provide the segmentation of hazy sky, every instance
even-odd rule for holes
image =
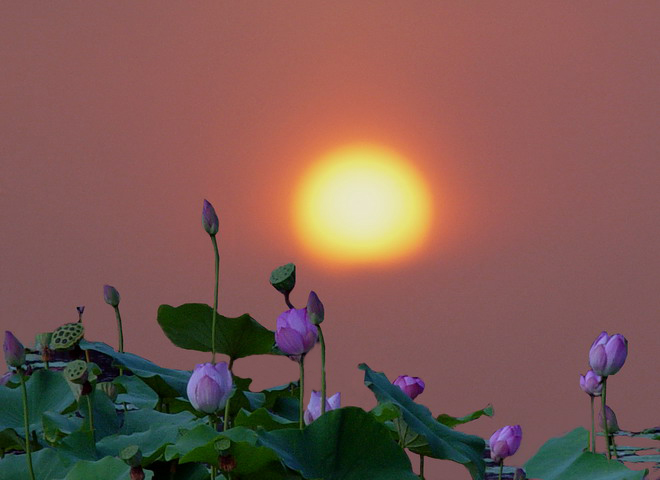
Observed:
[[[341,390],[343,403],[371,408],[375,401],[356,365],[362,361],[393,379],[401,373],[423,377],[428,388],[417,400],[438,413],[461,415],[493,403],[497,415],[463,429],[486,437],[505,424],[522,424],[524,443],[512,462],[522,465],[546,439],[588,424],[589,401],[578,385],[578,374],[586,372],[588,347],[601,330],[624,334],[630,342],[627,365],[609,382],[608,397],[622,428],[635,430],[659,424],[658,341],[660,333],[660,166],[658,137],[660,10],[658,2],[247,2],[116,2],[3,2],[0,6],[0,328],[12,330],[28,345],[37,333],[77,319],[75,305],[85,305],[87,337],[116,346],[115,319],[102,297],[102,284],[113,284],[121,293],[126,349],[170,367],[190,369],[209,355],[175,349],[156,324],[157,305],[213,301],[212,246],[200,223],[202,199],[209,198],[220,217],[221,282],[220,311],[230,316],[248,312],[271,329],[285,305],[267,281],[272,268],[292,260],[299,268],[293,303],[302,305],[313,288],[325,303],[330,393]],[[423,250],[408,262],[383,267],[336,270],[304,254],[292,228],[292,191],[303,170],[329,149],[359,140],[380,144],[407,156],[432,187],[435,214],[431,235]],[[257,357],[236,362],[236,372],[261,388],[297,379],[297,366],[286,358]],[[427,461],[429,480],[450,472],[467,479],[465,470],[448,462]],[[318,350],[308,355],[308,387],[319,389]]]

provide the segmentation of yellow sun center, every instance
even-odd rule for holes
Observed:
[[[294,204],[294,221],[298,235],[307,250],[317,256],[335,263],[374,263],[392,261],[406,256],[422,245],[429,228],[431,213],[431,201],[427,186],[417,171],[399,154],[389,149],[373,145],[357,144],[340,148],[325,155],[305,173],[295,193]]]

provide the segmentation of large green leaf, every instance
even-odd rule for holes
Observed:
[[[259,443],[274,450],[288,467],[301,472],[305,478],[331,480],[419,480],[412,471],[410,461],[404,452],[391,438],[386,428],[365,411],[356,407],[347,407],[328,412],[303,430],[285,429],[268,432],[259,431]]]
[[[155,391],[162,397],[169,397],[186,396],[186,387],[192,372],[164,368],[157,365],[152,362],[132,353],[121,353],[117,352],[110,346],[102,342],[88,342],[82,339],[79,346],[84,350],[94,350],[106,354],[114,359],[113,364],[123,366],[130,370],[144,381]]]
[[[76,463],[63,480],[125,480],[129,478],[130,471],[130,467],[122,461],[113,457],[106,457],[97,461],[81,461]],[[145,476],[145,480],[149,480],[153,478],[153,472],[144,469]]]
[[[478,437],[455,431],[437,421],[425,406],[415,403],[398,387],[392,384],[383,373],[373,371],[366,364],[362,364],[358,367],[365,371],[365,385],[370,388],[380,403],[391,403],[399,407],[403,419],[412,430],[426,440],[429,450],[426,454],[435,458],[451,460],[464,465],[474,479],[483,479],[485,472],[485,466],[482,456],[485,446],[484,440]]]
[[[589,433],[586,429],[579,427],[563,436],[548,440],[530,460],[524,466],[525,470],[530,478],[537,478],[543,480],[641,480],[644,476],[644,471],[632,471],[617,460],[608,460],[604,455],[592,453],[586,450]]]
[[[211,351],[212,316],[213,309],[205,304],[190,303],[175,307],[167,305],[161,305],[158,310],[157,319],[159,324],[168,338],[177,346],[181,348],[206,352]],[[226,317],[218,314],[216,321],[216,351],[227,355],[233,360],[251,355],[266,354],[274,353],[273,347],[275,342],[274,333],[261,325],[247,313],[236,318]]]
[[[32,463],[36,479],[60,479],[64,477],[74,462],[74,460],[53,448],[45,448],[32,454]],[[0,459],[0,480],[30,480],[29,472],[27,467],[25,454],[15,455],[12,454]]]
[[[260,408],[252,412],[242,409],[235,417],[233,425],[238,426],[242,426],[254,429],[262,428],[266,430],[273,430],[287,428],[297,428],[299,423],[277,415],[264,408]]]
[[[123,375],[114,379],[113,383],[118,386],[120,392],[117,397],[116,402],[120,404],[126,404],[133,405],[139,408],[143,408],[152,409],[156,407],[159,399],[158,394],[137,376],[131,376]]]
[[[42,415],[47,411],[61,413],[75,401],[71,390],[60,372],[45,370],[38,370],[28,377],[26,385],[28,401],[29,421],[29,427],[31,431],[41,432],[43,428],[42,423]],[[22,389],[0,388],[0,429],[11,428],[24,437]]]

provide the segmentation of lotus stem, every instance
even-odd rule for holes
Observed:
[[[91,437],[92,437],[92,440],[95,444],[94,416],[93,418],[93,407],[91,399],[91,393],[85,395],[87,399],[88,413],[89,424]]]
[[[317,325],[319,336],[320,343],[321,347],[321,369],[322,367],[321,376],[321,415],[324,415],[326,411],[326,379],[325,358],[326,350],[324,338],[320,324]]]
[[[610,439],[607,422],[606,411],[606,398],[607,380],[608,376],[602,376],[602,386],[603,384],[601,399],[603,422],[602,426],[606,442],[606,450],[607,458],[611,459],[610,443]]]
[[[498,480],[502,480],[503,468],[503,459],[501,459],[499,463],[499,473]]]
[[[304,402],[304,355],[302,355],[299,362],[300,370],[300,384],[299,407],[299,429],[301,430],[303,429],[304,421],[303,414],[304,416],[304,406],[303,408]]]
[[[118,305],[114,306],[115,314],[117,322],[118,330],[118,340],[119,352],[122,353],[124,352],[123,343],[123,331],[121,317]],[[120,376],[123,375],[123,367],[120,365],[119,370]]]
[[[295,308],[293,304],[291,303],[290,298],[290,292],[285,292],[284,295],[284,299],[286,304],[290,309],[294,309]]]
[[[25,377],[23,371],[19,369],[19,375],[21,382],[22,395],[23,403],[23,412],[24,422],[25,436],[26,456],[28,469],[31,480],[35,480],[35,477],[33,469],[31,451],[30,437],[29,424],[29,415],[27,397],[27,392],[25,384]]]
[[[421,480],[424,480],[424,455],[419,454],[420,460],[420,475],[419,475]]]
[[[211,363],[215,365],[216,361],[216,326],[218,302],[219,276],[219,254],[217,242],[215,235],[211,235],[211,238],[214,250],[215,268],[215,277],[214,300],[213,312],[212,321],[212,337],[211,341],[212,347],[212,361]]]
[[[592,453],[596,453],[595,430],[595,425],[594,402],[594,396],[590,396],[591,410],[591,449]]]

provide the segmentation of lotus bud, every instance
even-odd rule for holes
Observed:
[[[272,271],[270,278],[271,285],[283,294],[287,295],[294,289],[296,280],[296,268],[293,263],[289,263],[278,267]]]
[[[618,372],[625,362],[628,350],[628,343],[623,335],[617,334],[610,336],[604,330],[596,339],[591,346],[589,354],[589,361],[591,368],[595,374],[605,377],[612,375]]]
[[[287,355],[294,360],[299,361],[301,357],[311,350],[318,340],[318,329],[308,320],[306,308],[302,309],[291,309],[286,311],[279,316],[276,321],[276,325],[275,340],[278,348]]]
[[[187,385],[187,392],[188,398],[195,409],[201,412],[209,414],[215,413],[224,407],[232,392],[233,384],[232,376],[225,362],[221,362],[214,365],[210,363],[197,364],[191,376]]]
[[[22,343],[9,331],[5,331],[5,336],[3,345],[3,349],[6,362],[10,367],[18,368],[23,366],[25,362],[25,349]]]
[[[507,457],[514,455],[518,449],[520,445],[522,437],[522,431],[519,425],[513,426],[506,426],[499,429],[490,437],[489,443],[491,459],[497,463]]]
[[[12,372],[7,372],[0,376],[0,386],[2,386],[6,385],[9,381],[13,374]]]
[[[139,446],[135,445],[131,445],[122,449],[119,454],[119,458],[123,461],[128,465],[132,467],[136,467],[140,466],[142,459],[142,454]]]
[[[118,306],[120,302],[120,295],[118,291],[112,286],[108,285],[104,285],[104,299],[106,303],[114,307]]]
[[[311,323],[315,325],[319,325],[323,322],[324,318],[324,306],[315,292],[311,291],[308,298],[307,307],[307,315],[308,319]]]
[[[118,394],[118,390],[115,384],[111,382],[102,382],[97,384],[97,389],[103,392],[109,397],[112,402],[116,401]]]
[[[66,379],[74,384],[83,385],[87,382],[88,378],[88,366],[86,362],[82,360],[75,360],[68,363],[64,369],[63,374]]]
[[[611,434],[616,431],[620,430],[618,423],[617,418],[614,412],[610,407],[606,405],[605,408],[607,423],[607,430],[609,434]],[[605,426],[604,424],[602,410],[599,413],[599,422],[604,431]]]
[[[306,425],[308,425],[321,416],[321,393],[317,391],[312,391],[312,392],[308,406],[304,413],[304,421]],[[340,408],[340,393],[338,392],[326,399],[326,412],[339,408]]]
[[[229,472],[233,471],[236,467],[236,461],[235,457],[229,454],[227,454],[218,456],[218,465],[221,471],[225,472]]]
[[[209,235],[214,236],[218,233],[219,223],[217,215],[212,204],[205,199],[203,203],[202,218],[202,224],[204,229]]]
[[[526,480],[526,475],[525,471],[521,468],[517,468],[514,473],[513,480]]]
[[[392,383],[397,386],[407,395],[414,400],[417,396],[423,392],[425,387],[425,383],[418,377],[411,377],[406,375],[402,375],[396,378]]]
[[[583,391],[589,395],[593,397],[601,395],[603,386],[602,383],[602,377],[596,374],[590,369],[584,376],[580,374],[580,386]]]

